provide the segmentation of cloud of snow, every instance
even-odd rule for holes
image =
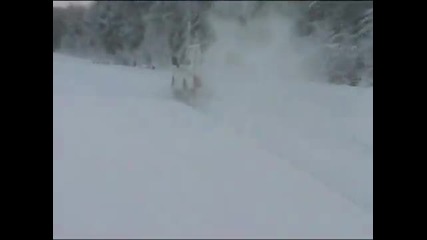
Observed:
[[[281,82],[312,79],[313,76],[320,77],[313,66],[308,63],[305,57],[311,52],[316,51],[315,47],[310,47],[306,44],[301,43],[301,41],[294,33],[293,20],[279,15],[279,14],[272,13],[264,17],[261,17],[248,21],[247,25],[241,25],[239,22],[214,16],[211,17],[211,25],[214,30],[216,40],[205,54],[204,69],[205,75],[214,78],[208,80],[212,84],[233,81],[254,81],[260,84],[264,84],[273,83],[270,81],[281,81]]]

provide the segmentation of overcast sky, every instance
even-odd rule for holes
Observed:
[[[53,1],[53,6],[58,7],[65,7],[69,5],[71,3],[78,5],[86,5],[92,2],[93,1]]]

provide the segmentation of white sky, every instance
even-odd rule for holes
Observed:
[[[92,2],[94,1],[53,1],[53,6],[58,7],[65,7],[72,3],[72,4],[81,5],[87,5]]]

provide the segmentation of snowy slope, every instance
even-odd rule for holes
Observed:
[[[210,101],[205,111],[220,122],[233,126],[243,134],[257,139],[258,143],[271,152],[284,159],[288,160],[296,167],[308,172],[318,179],[361,207],[367,212],[373,212],[373,89],[357,88],[345,86],[330,86],[317,83],[277,82],[273,80],[269,81],[269,74],[263,74],[260,78],[253,73],[257,71],[252,66],[250,75],[240,73],[230,74],[231,68],[224,76],[216,74],[215,78],[224,80],[219,83],[214,83],[214,88],[215,101]],[[245,81],[232,81],[237,74],[237,79],[245,79]],[[206,73],[208,80],[212,76]]]
[[[358,148],[370,138],[362,134],[357,135],[357,126],[348,132],[333,132],[323,141],[319,136],[329,130],[325,122],[315,129],[310,119],[315,113],[297,111],[296,105],[308,108],[314,106],[309,102],[292,103],[283,99],[266,99],[253,105],[242,104],[244,100],[249,100],[250,83],[237,98],[232,93],[233,83],[225,86],[221,95],[215,95],[203,109],[195,109],[174,100],[169,93],[170,75],[168,71],[156,71],[114,66],[95,65],[89,61],[53,54],[54,103],[53,110],[54,153],[53,220],[54,238],[216,238],[222,237],[235,238],[372,238],[373,224],[366,193],[371,186],[369,180],[358,189],[342,191],[347,185],[362,184],[362,180],[348,175],[350,166],[364,167],[350,161],[367,158],[352,155],[351,148]],[[341,157],[342,165],[334,168],[344,172],[333,171],[329,180],[324,178],[329,174],[318,160],[330,150],[330,159],[325,160],[325,164],[336,164],[334,157]],[[333,108],[339,108],[339,104],[325,109],[322,102],[318,102],[318,109],[311,109],[333,117]],[[353,136],[354,146],[347,146],[344,141],[337,147],[329,146],[348,136]],[[278,109],[268,105],[275,101],[285,104],[281,113],[273,116],[272,112]],[[337,89],[339,99],[350,99],[345,90]],[[354,173],[369,176],[366,169],[354,169]],[[275,124],[275,131],[256,124]],[[322,86],[308,84],[302,88],[322,89]],[[353,111],[339,116],[343,118],[353,118]],[[360,124],[367,120],[365,115],[361,115]],[[360,103],[360,112],[366,103]],[[294,90],[303,86],[295,84]],[[263,108],[265,115],[260,115]]]

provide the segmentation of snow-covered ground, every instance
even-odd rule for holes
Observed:
[[[281,81],[272,74],[263,74],[261,65],[258,70],[251,66],[251,75],[244,71],[245,65],[221,71],[212,63],[212,69],[204,71],[210,96],[199,107],[191,107],[173,99],[170,90],[170,72],[166,70],[152,70],[110,65],[97,65],[92,62],[53,53],[53,132],[54,150],[53,205],[54,238],[333,238],[373,238],[372,187],[372,101],[373,90],[369,89],[296,81]],[[256,81],[260,76],[264,81]]]

